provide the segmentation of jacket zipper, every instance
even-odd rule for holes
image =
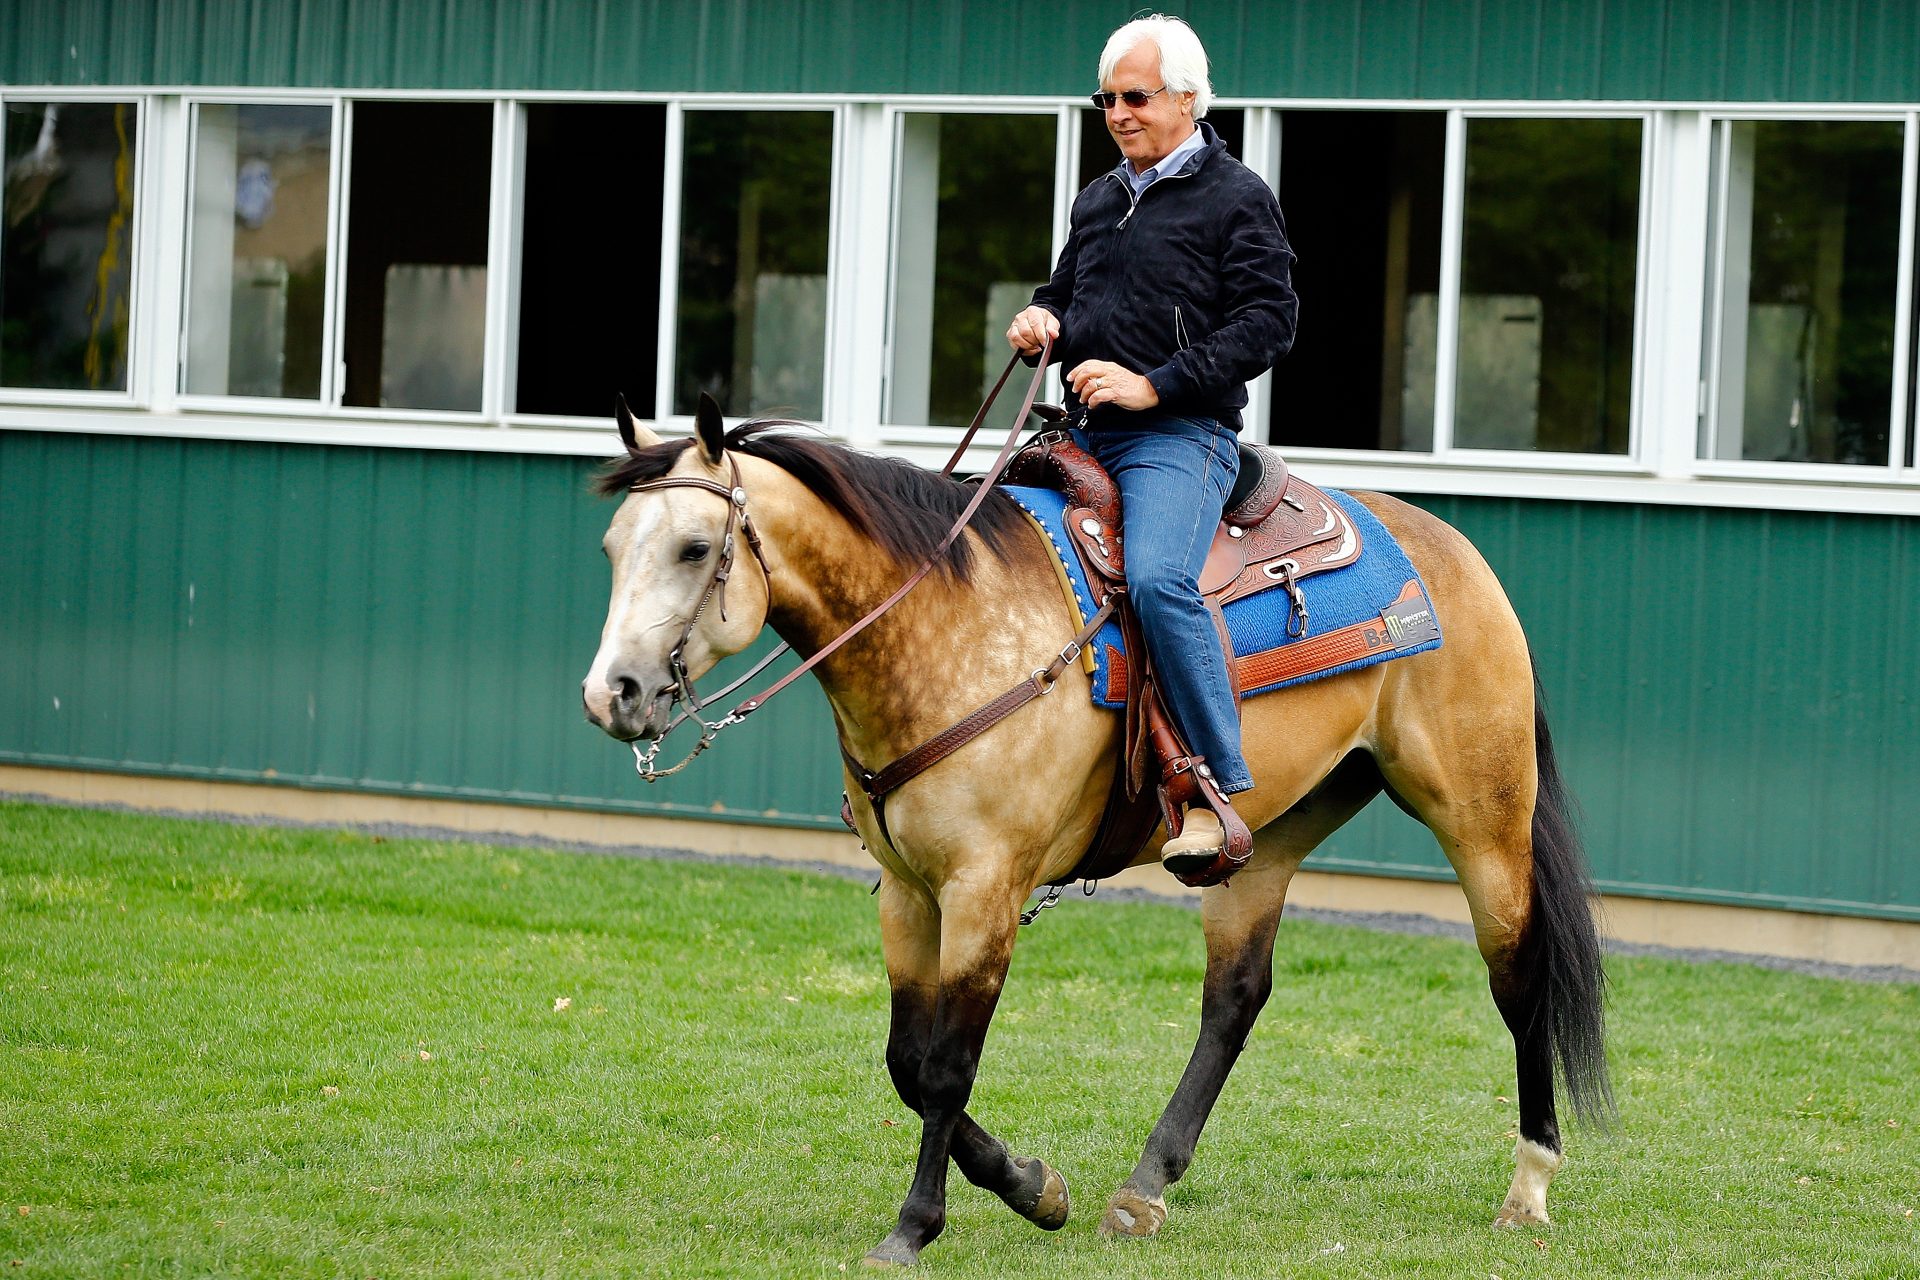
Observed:
[[[1116,172],[1110,171],[1108,176],[1122,182],[1130,201],[1130,207],[1116,225],[1116,229],[1125,229],[1137,210],[1140,199],[1144,196],[1144,191],[1136,194],[1133,189],[1132,184]],[[1145,190],[1149,190],[1163,182],[1194,176],[1198,171],[1197,167],[1190,170],[1183,167],[1183,170],[1158,179]]]

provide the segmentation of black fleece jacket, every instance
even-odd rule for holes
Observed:
[[[1092,182],[1073,202],[1069,238],[1051,278],[1032,298],[1062,323],[1053,357],[1069,370],[1086,359],[1109,360],[1149,378],[1162,402],[1151,414],[1166,412],[1215,416],[1237,432],[1247,400],[1245,383],[1271,367],[1292,345],[1298,304],[1291,282],[1291,253],[1277,201],[1269,186],[1228,153],[1212,127],[1201,122],[1206,144],[1176,172],[1153,183],[1137,200],[1116,168]],[[1093,413],[1089,428],[1118,427],[1145,415],[1109,406]]]

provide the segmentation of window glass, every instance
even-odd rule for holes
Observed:
[[[833,117],[829,112],[693,111],[685,116],[673,407],[677,414],[693,414],[701,391],[710,392],[729,416],[780,413],[817,421],[823,414]]]
[[[618,393],[644,418],[655,414],[666,107],[658,104],[539,104],[527,106],[516,404],[517,413],[608,417]]]
[[[1702,453],[1715,458],[1886,465],[1889,453],[1903,134],[1898,122],[1730,121],[1716,133],[1717,319],[1709,356],[1716,373]]]
[[[966,426],[1010,354],[1004,335],[1008,323],[1049,275],[1055,148],[1055,121],[1046,115],[912,114],[901,116],[896,184],[894,279],[888,421]]]
[[[1446,120],[1441,112],[1301,111],[1282,112],[1279,196],[1291,243],[1298,254],[1293,280],[1306,316],[1290,353],[1277,364],[1273,375],[1269,440],[1288,447],[1430,450],[1437,355],[1435,346]]]
[[[184,390],[197,394],[316,399],[320,396],[327,256],[332,109],[327,106],[201,104],[195,114]]]
[[[1454,440],[1459,447],[1624,455],[1629,445],[1634,312],[1639,218],[1642,121],[1635,119],[1475,119],[1467,121],[1465,194]]]
[[[481,407],[493,108],[483,103],[358,102],[354,105],[344,324],[345,405],[475,411]]]
[[[133,103],[43,103],[7,101],[4,112],[4,195],[0,199],[0,385],[20,388],[122,390],[128,387],[129,325],[138,112]]]

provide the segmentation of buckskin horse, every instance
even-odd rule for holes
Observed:
[[[1584,872],[1523,632],[1493,572],[1462,535],[1432,515],[1383,495],[1357,494],[1409,554],[1447,631],[1441,648],[1246,699],[1242,707],[1244,750],[1257,783],[1233,807],[1261,836],[1248,863],[1201,898],[1207,956],[1200,1032],[1191,1059],[1136,1168],[1110,1199],[1102,1233],[1149,1237],[1166,1221],[1165,1190],[1188,1169],[1201,1129],[1272,988],[1272,951],[1289,881],[1304,857],[1382,791],[1433,831],[1464,890],[1495,1003],[1515,1042],[1519,1122],[1515,1173],[1495,1225],[1547,1222],[1546,1187],[1563,1159],[1555,1105],[1556,1068],[1578,1113],[1603,1117],[1610,1104],[1603,1044],[1601,963]],[[656,743],[690,682],[771,626],[801,654],[816,654],[901,585],[904,572],[932,557],[977,490],[946,477],[757,421],[725,430],[718,407],[703,397],[693,439],[661,440],[619,409],[625,451],[599,477],[599,492],[625,495],[602,542],[612,567],[612,596],[599,650],[583,686],[587,717],[617,740]],[[908,1264],[944,1229],[947,1162],[1041,1228],[1058,1229],[1069,1215],[1066,1181],[1042,1159],[1014,1155],[966,1112],[986,1032],[1008,969],[1023,906],[1037,888],[1069,876],[1096,832],[1118,758],[1119,716],[1094,706],[1082,667],[1066,663],[1055,687],[890,795],[883,825],[849,772],[852,821],[882,870],[877,899],[892,1003],[886,1063],[898,1095],[923,1121],[916,1171],[895,1227],[866,1257],[873,1265]],[[816,668],[845,754],[872,767],[895,759],[1045,666],[1078,630],[1044,542],[1011,500],[991,492],[929,578]]]

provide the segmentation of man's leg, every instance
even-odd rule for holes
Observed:
[[[1239,464],[1234,435],[1206,420],[1166,419],[1151,430],[1088,433],[1089,448],[1114,478],[1122,494],[1124,556],[1129,589],[1167,707],[1191,751],[1205,758],[1220,790],[1230,795],[1253,785],[1240,748],[1240,730],[1226,658],[1211,616],[1200,596],[1197,582]]]

